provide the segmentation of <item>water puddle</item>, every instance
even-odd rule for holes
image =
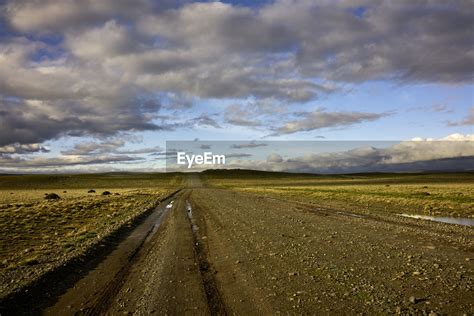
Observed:
[[[194,233],[198,233],[197,232],[199,229],[198,225],[196,224],[194,219],[193,216],[192,209],[191,205],[187,199],[186,201],[186,212],[189,219],[191,223],[192,229]]]
[[[158,218],[155,217],[155,222],[150,232],[146,238],[146,240],[149,240],[153,236],[160,226],[162,222],[163,219],[169,210],[172,208],[173,204],[174,201],[171,201],[170,203],[166,205],[164,210],[159,214]]]
[[[337,212],[337,214],[351,217],[360,218],[365,218],[365,216],[358,214],[343,212]]]
[[[468,226],[474,226],[474,219],[469,218],[453,217],[442,217],[432,216],[422,215],[402,214],[397,214],[400,216],[404,217],[417,219],[428,220],[438,222]]]

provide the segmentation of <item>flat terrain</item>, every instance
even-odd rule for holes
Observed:
[[[77,276],[69,287],[56,291],[57,283],[53,282],[35,297],[20,294],[3,302],[4,314],[20,314],[34,311],[52,315],[85,314],[238,314],[391,314],[395,313],[408,314],[474,314],[473,284],[474,250],[474,231],[472,227],[432,222],[400,217],[394,213],[406,212],[425,197],[409,195],[418,190],[441,196],[439,201],[456,208],[459,214],[472,217],[469,200],[472,196],[472,176],[468,174],[458,176],[458,182],[455,175],[402,177],[390,175],[323,179],[309,176],[243,175],[224,177],[214,173],[187,175],[180,191],[166,198],[162,194],[162,202],[129,232],[124,234],[109,252],[93,265],[86,263],[68,274]],[[385,201],[379,197],[388,187],[393,197]],[[125,193],[113,197],[118,204],[126,203]],[[450,200],[455,193],[462,193],[463,198]],[[363,204],[356,199],[358,195],[365,196]],[[372,201],[367,207],[366,199]]]

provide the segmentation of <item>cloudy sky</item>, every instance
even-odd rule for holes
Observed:
[[[420,0],[405,1],[327,0],[224,1],[146,0],[13,0],[0,2],[0,172],[47,172],[129,170],[161,170],[167,140],[218,140],[261,141],[290,140],[307,141],[444,139],[473,140],[474,108],[474,49],[473,45],[474,5],[472,1]],[[453,157],[466,156],[470,149],[449,147]],[[312,161],[321,161],[321,157],[305,156]],[[436,155],[423,160],[439,159]]]

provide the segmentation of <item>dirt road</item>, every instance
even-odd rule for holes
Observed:
[[[165,202],[106,258],[74,285],[56,297],[43,311],[46,315],[86,314],[90,315],[107,314],[237,314],[241,315],[286,313],[295,314],[372,314],[432,312],[454,314],[474,314],[473,283],[473,228],[437,223],[421,223],[415,220],[390,217],[357,217],[335,211],[316,209],[300,204],[226,190],[203,188],[197,176],[191,175],[186,188]]]

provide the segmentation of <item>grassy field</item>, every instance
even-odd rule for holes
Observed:
[[[204,181],[209,186],[226,188],[280,198],[294,200],[314,204],[318,206],[353,212],[373,212],[421,214],[445,216],[451,216],[474,217],[474,173],[407,174],[367,174],[324,176],[294,175],[271,173],[236,171],[230,172],[208,171],[203,174]]]
[[[44,273],[73,258],[81,255],[104,238],[154,205],[160,199],[181,186],[181,176],[174,174],[97,174],[95,175],[38,175],[0,176],[0,298],[32,281]],[[56,193],[61,198],[52,200],[45,199],[46,194]],[[111,194],[103,195],[106,191]]]

